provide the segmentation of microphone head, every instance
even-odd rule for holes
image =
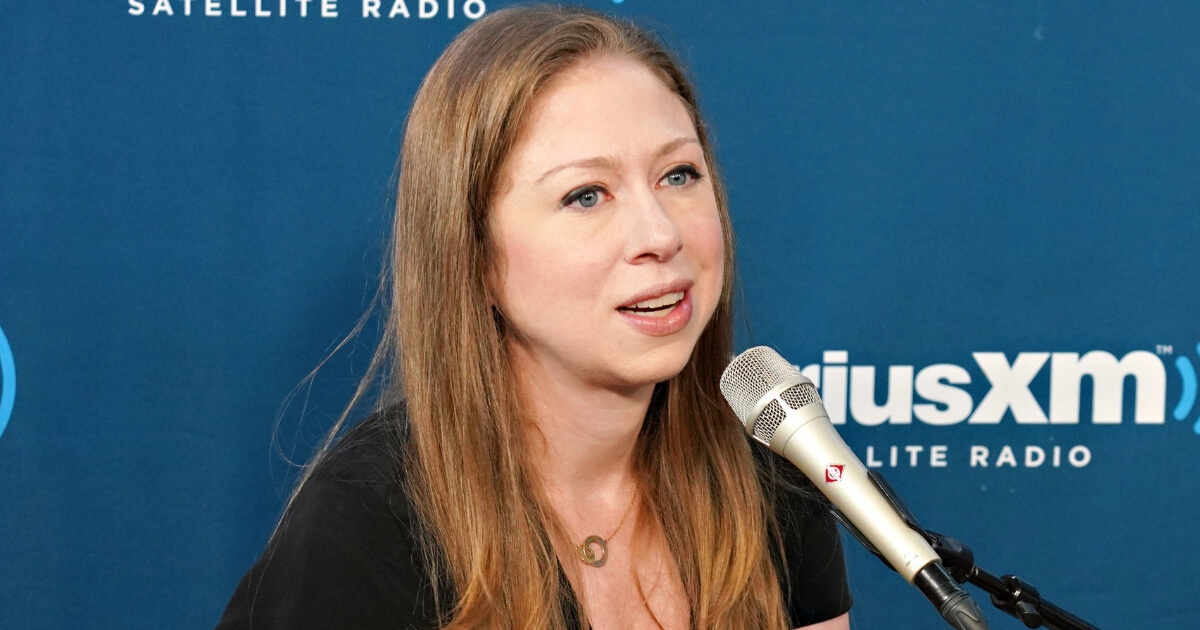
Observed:
[[[747,431],[760,441],[769,444],[772,436],[786,415],[777,398],[782,400],[792,409],[796,410],[813,403],[819,403],[819,397],[811,381],[802,375],[798,369],[769,347],[760,346],[748,349],[733,359],[721,377],[720,386],[723,395]]]

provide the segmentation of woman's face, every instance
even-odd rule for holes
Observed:
[[[656,75],[638,62],[614,56],[599,56],[582,61],[554,78],[535,100],[522,136],[505,164],[501,189],[490,209],[490,227],[499,251],[496,272],[491,282],[494,300],[506,320],[513,363],[524,376],[610,389],[638,388],[665,380],[681,371],[720,299],[724,261],[722,227],[709,170],[695,129],[682,101]]]

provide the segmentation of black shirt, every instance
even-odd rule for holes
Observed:
[[[318,465],[299,493],[266,549],[239,583],[216,629],[220,630],[335,629],[424,630],[438,627],[431,585],[414,534],[416,523],[397,470],[401,439],[395,434],[396,420],[377,413],[347,433]],[[837,528],[827,509],[787,491],[777,493],[777,514],[784,537],[786,574],[780,578],[793,628],[832,619],[848,611],[851,604]]]

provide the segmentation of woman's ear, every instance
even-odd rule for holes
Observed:
[[[505,320],[501,311],[497,305],[491,303],[490,308],[492,318],[495,329],[501,340],[504,339],[506,332],[506,327]]]
[[[483,282],[483,286],[486,302],[492,309],[497,309],[499,304],[496,287],[499,286],[499,278],[500,274],[495,265],[491,265],[484,275]]]
[[[487,270],[483,273],[482,282],[483,296],[490,313],[495,329],[502,339],[505,330],[504,319],[498,298],[499,293],[496,289],[499,285],[500,272],[497,270],[495,265],[489,265]]]
[[[486,303],[495,309],[499,309],[505,274],[504,263],[504,254],[496,240],[494,234],[487,235],[489,241],[486,246],[486,261],[482,279]]]

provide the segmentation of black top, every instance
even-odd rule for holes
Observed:
[[[438,628],[431,586],[414,534],[414,516],[396,469],[400,438],[394,434],[395,420],[376,414],[347,433],[320,464],[302,488],[266,549],[239,583],[216,629],[220,630],[329,629],[377,629],[398,630]],[[780,578],[793,628],[834,618],[849,610],[851,603],[836,525],[827,510],[790,492],[779,492],[777,513],[784,536],[787,575]]]

